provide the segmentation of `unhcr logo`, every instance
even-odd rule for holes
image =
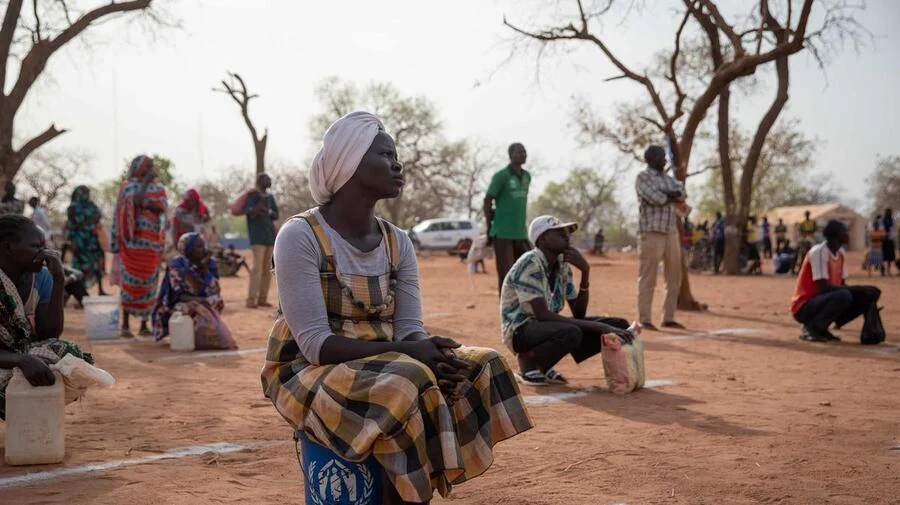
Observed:
[[[374,478],[371,472],[365,465],[349,463],[353,468],[336,459],[332,459],[317,469],[317,462],[313,461],[309,462],[307,473],[307,484],[311,489],[309,494],[315,505],[340,505],[344,504],[371,505],[374,492]]]

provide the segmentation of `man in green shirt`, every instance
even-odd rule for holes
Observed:
[[[253,253],[253,265],[246,304],[247,308],[266,307],[272,307],[267,298],[271,282],[271,266],[276,235],[275,222],[279,217],[279,211],[274,198],[268,191],[272,184],[271,179],[267,174],[263,173],[257,177],[256,190],[247,197],[244,212],[247,217],[248,234]]]
[[[495,253],[498,282],[498,291],[502,286],[506,275],[517,259],[533,247],[529,244],[526,218],[528,195],[531,178],[530,173],[523,168],[527,158],[526,148],[518,142],[510,145],[508,151],[510,162],[506,167],[495,173],[487,190],[484,202],[484,211],[488,232],[488,244],[493,244]]]

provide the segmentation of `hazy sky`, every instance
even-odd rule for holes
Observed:
[[[391,81],[405,93],[425,95],[438,105],[448,136],[477,139],[503,150],[511,141],[522,141],[543,168],[536,187],[563,177],[572,164],[587,162],[604,169],[614,162],[590,152],[575,153],[570,117],[573,95],[586,93],[600,110],[610,110],[615,101],[642,96],[634,84],[623,80],[607,83],[602,80],[616,73],[594,49],[578,46],[547,60],[537,81],[534,53],[523,54],[497,69],[510,53],[511,32],[501,25],[503,15],[527,24],[533,18],[535,2],[491,0],[426,1],[420,0],[305,2],[290,0],[179,0],[163,3],[184,27],[164,30],[153,36],[122,20],[105,24],[92,32],[89,47],[77,43],[55,56],[18,118],[19,132],[36,133],[51,122],[72,130],[48,146],[52,148],[79,148],[93,154],[92,181],[109,178],[122,169],[124,159],[143,152],[167,155],[189,179],[203,179],[231,166],[252,166],[253,154],[250,138],[233,101],[211,91],[228,70],[240,72],[259,98],[252,103],[251,114],[258,126],[270,128],[268,159],[301,164],[314,148],[308,140],[307,120],[317,110],[312,91],[318,81],[331,75],[358,82]],[[837,55],[827,69],[827,81],[808,55],[792,59],[791,101],[783,116],[800,118],[805,132],[826,142],[816,162],[820,170],[830,172],[853,200],[865,203],[865,176],[872,170],[877,154],[896,154],[900,121],[896,93],[900,86],[900,1],[870,0],[860,19],[876,37],[875,43],[856,54],[851,48]],[[612,48],[634,67],[642,68],[653,53],[670,45],[675,22],[671,2],[648,0],[646,9],[622,23],[616,17],[597,28]],[[763,86],[755,97],[743,101],[739,117],[750,128],[771,99],[771,86]],[[630,174],[622,186],[623,201],[633,201]]]

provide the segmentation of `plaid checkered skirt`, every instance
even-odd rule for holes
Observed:
[[[347,460],[358,462],[373,454],[402,499],[407,502],[424,502],[430,500],[435,489],[445,497],[453,486],[483,473],[492,464],[494,444],[531,428],[532,424],[511,371],[502,356],[492,349],[465,347],[455,350],[456,355],[471,365],[467,379],[452,397],[443,396],[432,370],[405,354],[390,352],[333,365],[312,365],[302,355],[285,320],[278,316],[270,333],[266,361],[261,377],[264,393],[293,428],[303,430],[309,437]],[[387,308],[375,316],[359,314],[358,309],[338,287],[336,270],[327,237],[312,214],[300,215],[312,226],[322,251],[322,287],[332,328],[336,335],[370,341],[388,341],[392,339],[393,306],[388,295],[389,274],[378,276],[341,276],[357,300],[364,299],[367,304],[382,299],[389,301]],[[399,262],[394,235],[382,226],[393,270]]]

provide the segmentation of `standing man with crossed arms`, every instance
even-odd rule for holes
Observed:
[[[681,269],[682,263],[679,237],[677,229],[676,201],[684,201],[685,196],[682,186],[673,178],[665,174],[666,158],[665,150],[661,146],[651,145],[644,154],[648,167],[638,174],[635,185],[640,207],[639,232],[640,266],[639,271],[638,302],[639,320],[644,329],[656,331],[656,327],[652,323],[652,301],[656,283],[659,262],[663,260],[666,284],[666,295],[663,307],[663,327],[684,329],[682,325],[674,320],[681,280]]]

